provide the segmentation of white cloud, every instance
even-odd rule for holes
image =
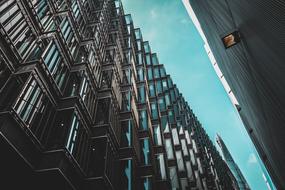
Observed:
[[[153,8],[150,12],[151,19],[152,18],[154,18],[152,19],[157,18],[157,14],[155,10]]]
[[[180,22],[182,24],[187,24],[189,21],[188,20],[184,18],[185,19],[181,19]]]
[[[251,153],[249,156],[248,160],[248,164],[253,164],[257,163],[257,159],[254,153]]]

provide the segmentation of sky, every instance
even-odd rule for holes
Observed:
[[[204,49],[204,43],[187,13],[181,0],[122,0],[125,12],[131,14],[136,28],[141,28],[144,41],[149,41],[152,52],[156,52],[160,63],[165,65],[166,71],[172,78],[200,121],[212,140],[215,140],[216,133],[220,134],[236,162],[241,170],[252,190],[268,190],[262,176],[261,162],[247,133],[242,123],[236,110],[233,106],[227,94],[217,76]]]

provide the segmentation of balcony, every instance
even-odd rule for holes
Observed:
[[[88,177],[85,181],[88,189],[94,188],[99,189],[104,189],[109,190],[116,189],[117,182],[118,176],[117,176],[119,169],[118,171],[118,166],[117,157],[114,155],[117,155],[117,152],[115,148],[112,144],[108,139],[108,137],[102,137],[98,138],[93,138],[91,144],[91,152],[89,161],[88,172]]]
[[[106,136],[110,136],[112,141],[116,144],[117,148],[119,146],[121,137],[120,134],[120,129],[119,114],[119,110],[113,99],[110,97],[99,97],[96,108],[96,112],[95,123],[94,127],[92,127],[92,135],[95,137]]]

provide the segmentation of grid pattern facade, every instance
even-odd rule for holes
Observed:
[[[0,119],[1,149],[5,153],[1,158],[1,176],[5,174],[4,183],[12,190],[19,185],[28,189],[111,189],[130,190],[135,189],[144,190],[167,189],[233,189],[233,182],[228,173],[228,169],[199,122],[163,66],[159,62],[156,54],[152,52],[147,41],[143,41],[140,29],[134,28],[131,16],[125,15],[120,0],[9,0],[0,2],[0,80]]]

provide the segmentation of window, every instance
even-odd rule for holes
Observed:
[[[43,56],[43,58],[45,65],[49,71],[55,81],[60,88],[62,89],[64,84],[67,72],[67,68],[55,42],[53,41],[51,41],[48,47],[46,52]]]
[[[176,167],[169,167],[169,171],[171,183],[172,189],[173,190],[179,189],[179,185],[176,169]]]
[[[156,163],[158,171],[159,177],[159,179],[165,180],[166,179],[166,175],[165,162],[163,154],[157,154],[156,157]]]
[[[78,47],[78,44],[76,40],[75,36],[73,32],[70,24],[67,17],[65,17],[61,23],[60,25],[61,31],[66,42],[68,46],[72,56],[75,58],[75,51]]]
[[[150,177],[147,177],[143,178],[143,190],[152,190],[152,181]]]
[[[160,111],[165,111],[166,110],[165,101],[164,103],[164,98],[163,97],[159,97],[158,102]]]
[[[132,126],[133,128],[132,121],[130,120],[126,120],[128,121],[122,121],[121,124],[122,128],[120,129],[122,129],[121,136],[121,146],[124,147],[128,147],[132,146],[132,129],[133,131]]]
[[[29,125],[33,119],[36,113],[40,111],[39,109],[41,104],[42,104],[43,94],[42,90],[40,88],[35,79],[31,78],[22,92],[15,105],[14,108],[16,112],[27,125]]]
[[[138,86],[138,102],[141,103],[145,103],[146,97],[145,89],[144,86],[140,86],[139,88]]]
[[[138,113],[140,113],[140,129],[145,130],[149,129],[148,128],[148,124],[147,111],[146,110],[142,110]]]
[[[132,174],[133,176],[132,172],[133,168],[132,170],[132,160],[124,160],[123,162],[122,160],[121,169],[121,176],[120,174],[122,180],[120,182],[121,186],[123,190],[131,190],[133,189],[132,180]]]
[[[184,171],[185,169],[183,159],[182,153],[180,150],[175,152],[176,156],[176,158],[179,172],[180,171]]]
[[[154,103],[151,103],[151,109],[152,119],[158,119],[158,113],[157,106],[156,102],[152,102]]]
[[[238,31],[235,31],[231,33],[222,38],[223,43],[226,49],[237,44],[241,41],[240,34]]]
[[[149,95],[150,97],[154,97],[155,95],[155,90],[154,83],[153,82],[149,82]]]
[[[176,128],[172,128],[172,136],[174,143],[174,145],[179,145],[179,139],[178,135],[177,130]]]
[[[166,77],[166,72],[164,67],[160,67],[160,71],[161,77]]]
[[[167,94],[166,92],[165,97],[166,106],[170,106],[170,100],[168,92]]]
[[[144,71],[142,67],[138,69],[137,70],[137,78],[139,82],[145,81],[144,80]]]
[[[143,164],[146,165],[150,165],[150,143],[148,138],[146,138],[141,140],[140,141],[141,153],[141,159]]]
[[[151,65],[151,61],[150,54],[146,54],[146,63],[147,65]]]
[[[193,175],[192,169],[190,161],[186,161],[186,166],[188,179],[189,177],[190,179],[194,176]]]
[[[156,90],[157,94],[161,94],[162,92],[162,87],[160,79],[159,81],[156,81]]]
[[[171,124],[175,122],[174,115],[172,110],[169,110],[168,113],[169,121]]]
[[[188,188],[188,182],[187,178],[183,178],[180,180],[181,184],[182,190],[187,190]]]
[[[182,149],[183,153],[185,156],[188,155],[188,151],[186,143],[186,140],[184,139],[181,140]]]
[[[129,91],[125,92],[122,92],[122,111],[131,111],[131,92]]]
[[[142,53],[138,53],[137,56],[137,63],[138,65],[142,65],[143,64],[143,60]]]
[[[152,68],[149,68],[147,69],[148,73],[148,80],[152,80],[153,78],[152,72]]]
[[[156,67],[154,69],[154,78],[156,79],[160,78],[159,69],[160,68]]]
[[[5,30],[21,56],[24,57],[28,54],[30,50],[34,48],[35,44],[34,38],[35,39],[31,29],[29,27],[16,1],[9,0],[11,1],[6,1],[5,3],[1,3],[0,7],[1,13],[0,22],[3,26]]]
[[[158,59],[156,54],[152,54],[152,64],[154,65],[158,65],[159,63],[158,64]]]
[[[161,130],[159,125],[155,125],[153,128],[154,130],[153,134],[154,138],[153,136],[154,141],[154,144],[157,145],[162,145],[162,143]]]
[[[150,47],[148,42],[144,42],[144,47],[145,53],[150,53]]]
[[[67,150],[71,153],[73,153],[74,148],[77,137],[77,136],[79,129],[79,124],[80,124],[77,114],[76,116],[75,112],[72,118],[72,122],[69,134],[68,140],[66,146]]]
[[[163,91],[164,91],[168,90],[167,81],[165,80],[162,81]]]
[[[165,139],[165,147],[167,155],[167,158],[170,159],[174,159],[174,155],[172,145],[171,139]]]

